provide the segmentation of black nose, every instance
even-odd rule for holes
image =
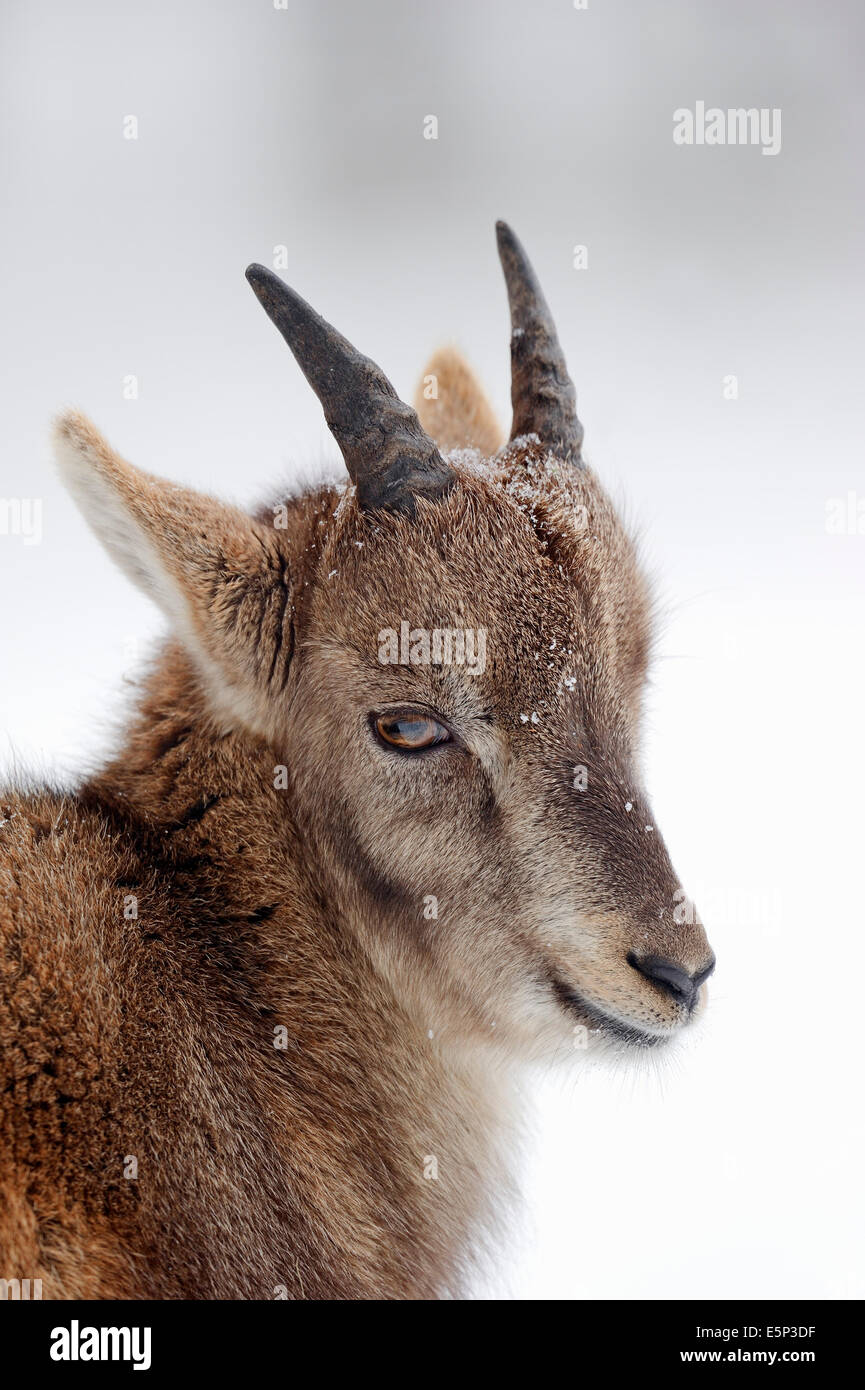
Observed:
[[[665,991],[678,1002],[682,1003],[689,1009],[693,1008],[701,985],[713,971],[716,963],[713,956],[708,965],[692,975],[671,960],[655,955],[649,955],[639,958],[632,952],[626,957],[631,966]]]

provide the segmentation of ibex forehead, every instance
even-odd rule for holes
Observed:
[[[393,514],[370,514],[355,506],[339,506],[323,546],[310,605],[310,634],[332,653],[337,643],[357,657],[353,680],[363,671],[389,699],[461,700],[478,718],[491,711],[512,721],[543,708],[589,706],[597,719],[606,703],[616,711],[631,707],[643,675],[649,640],[649,612],[645,586],[630,542],[590,469],[566,469],[533,444],[486,461],[450,459],[456,477],[447,497],[434,505],[421,503],[412,519]]]

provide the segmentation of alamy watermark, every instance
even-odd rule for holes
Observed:
[[[42,540],[42,498],[0,498],[0,536],[21,536],[24,545],[39,545]]]
[[[26,1301],[42,1299],[42,1282],[41,1278],[32,1279],[28,1278],[23,1279],[15,1278],[9,1279],[0,1277],[0,1301]]]
[[[680,107],[673,112],[673,142],[678,145],[748,145],[761,146],[761,154],[773,156],[780,152],[782,140],[780,108],[738,108],[725,110],[714,107],[707,108],[704,101],[698,99],[693,110]]]
[[[73,1319],[68,1327],[60,1324],[51,1331],[50,1358],[55,1361],[94,1361],[131,1362],[133,1371],[150,1369],[152,1331],[151,1327],[109,1326],[81,1326],[77,1319]]]
[[[827,534],[838,535],[865,535],[865,497],[860,497],[855,490],[849,490],[845,498],[828,498],[825,504],[825,529]]]
[[[482,675],[486,667],[486,629],[456,628],[412,629],[408,621],[402,621],[398,632],[392,628],[381,629],[378,634],[378,660],[381,665],[453,665],[465,667],[467,675]]]

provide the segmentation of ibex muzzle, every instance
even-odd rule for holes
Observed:
[[[119,755],[73,795],[7,793],[0,816],[0,1051],[10,1079],[0,1086],[0,1183],[9,1213],[5,1270],[44,1278],[50,1297],[272,1297],[274,1282],[289,1297],[426,1297],[461,1291],[467,1255],[505,1181],[514,1059],[561,1054],[578,1031],[589,1048],[656,1046],[693,1018],[714,962],[703,930],[676,877],[641,783],[639,715],[650,642],[650,600],[630,539],[584,457],[575,395],[549,311],[522,246],[503,223],[497,232],[511,310],[513,429],[505,444],[481,389],[453,351],[433,358],[414,409],[400,400],[385,375],[268,270],[253,265],[247,276],[320,400],[352,481],[313,489],[254,515],[133,468],[77,413],[58,422],[57,453],[62,474],[86,519],[122,569],[163,608],[172,626]]]

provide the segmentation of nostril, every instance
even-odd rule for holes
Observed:
[[[700,986],[713,970],[715,963],[713,959],[709,965],[693,975],[687,972],[673,961],[656,955],[649,955],[639,958],[632,951],[627,958],[629,964],[646,978],[663,989],[672,997],[690,1008],[695,1002]]]
[[[709,977],[714,971],[716,964],[716,960],[714,954],[707,965],[692,977],[695,988],[698,989]]]

